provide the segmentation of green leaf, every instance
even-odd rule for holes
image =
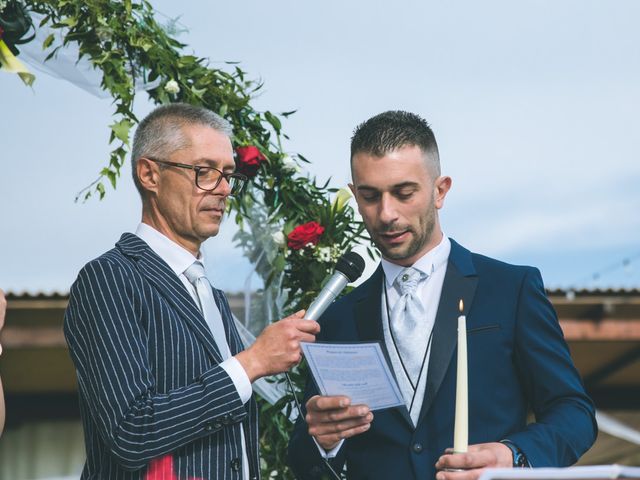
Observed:
[[[101,182],[96,185],[96,190],[99,194],[99,198],[102,200],[104,198],[105,194],[105,190],[104,186],[102,182]],[[87,198],[89,197],[84,197]]]
[[[51,45],[54,40],[54,35],[52,32],[51,34],[47,36],[43,43],[42,49],[45,50]]]
[[[129,133],[133,124],[131,121],[126,118],[109,126],[112,131],[114,136],[124,143],[128,145],[129,141]]]
[[[61,24],[65,25],[71,29],[71,28],[75,27],[78,23],[78,18],[76,17],[68,17],[60,21],[60,25]]]
[[[42,27],[50,21],[50,15],[45,15],[41,21],[40,20],[39,27]]]
[[[115,172],[111,170],[107,170],[106,175],[110,182],[113,188],[116,189],[116,184],[117,176],[116,172]]]
[[[204,88],[199,89],[192,86],[191,89],[192,93],[198,98],[201,99],[204,94],[207,90],[208,89]]]

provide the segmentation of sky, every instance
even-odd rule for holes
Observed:
[[[254,102],[255,108],[277,112],[297,110],[283,125],[291,139],[284,147],[312,160],[307,172],[340,188],[349,182],[349,140],[355,125],[389,108],[415,111],[429,121],[438,140],[443,174],[453,177],[453,186],[439,215],[445,233],[472,250],[512,263],[538,266],[549,288],[640,288],[640,28],[640,2],[633,0],[589,1],[585,0],[459,1],[448,2],[351,0],[318,2],[237,0],[233,1],[151,1],[164,17],[176,18],[189,30],[179,38],[188,45],[186,52],[209,58],[212,65],[222,67],[225,61],[239,61],[249,76],[265,82],[262,94]],[[112,247],[124,231],[135,231],[142,209],[127,166],[116,191],[108,189],[106,199],[74,204],[75,194],[93,180],[108,161],[108,131],[113,109],[111,100],[94,96],[68,82],[39,73],[32,89],[25,87],[17,78],[0,71],[0,288],[14,292],[67,292],[83,264]],[[231,220],[204,247],[212,282],[229,293],[242,290],[252,268],[231,241],[235,228]],[[145,115],[152,107],[141,91],[136,102],[136,114]]]

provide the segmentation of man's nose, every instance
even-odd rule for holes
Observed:
[[[222,195],[226,197],[230,195],[231,193],[231,187],[227,177],[222,177],[218,185],[213,191],[212,193],[219,195]]]
[[[380,221],[386,224],[392,223],[396,220],[398,216],[396,207],[395,202],[391,195],[383,194],[381,198],[379,210],[379,217]]]

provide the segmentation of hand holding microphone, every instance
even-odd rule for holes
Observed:
[[[296,313],[267,326],[250,347],[236,355],[236,359],[240,362],[251,382],[261,377],[284,372],[299,363],[302,357],[300,342],[314,342],[316,334],[321,330],[317,322],[304,319],[305,310],[301,310]]]
[[[315,342],[315,336],[320,330],[320,326],[316,321],[348,283],[357,280],[364,270],[365,263],[361,256],[354,252],[348,252],[338,260],[334,274],[330,277],[316,299],[306,312],[302,310],[295,313],[266,327],[250,347],[236,355],[236,359],[240,362],[252,382],[258,378],[278,373],[285,372],[300,362],[302,355],[300,342]]]

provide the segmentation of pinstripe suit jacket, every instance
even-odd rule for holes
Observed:
[[[204,318],[182,283],[166,263],[135,235],[124,233],[116,247],[84,266],[72,287],[64,325],[65,336],[76,368],[87,457],[81,479],[135,480],[154,478],[166,480],[208,479],[241,480],[241,428],[245,434],[251,478],[259,478],[258,454],[257,409],[254,399],[243,405],[231,379],[220,365],[222,358]],[[222,315],[231,353],[236,354],[242,347],[226,298],[221,291],[214,289],[214,296]],[[153,474],[149,464],[168,454],[172,471],[166,478]]]

